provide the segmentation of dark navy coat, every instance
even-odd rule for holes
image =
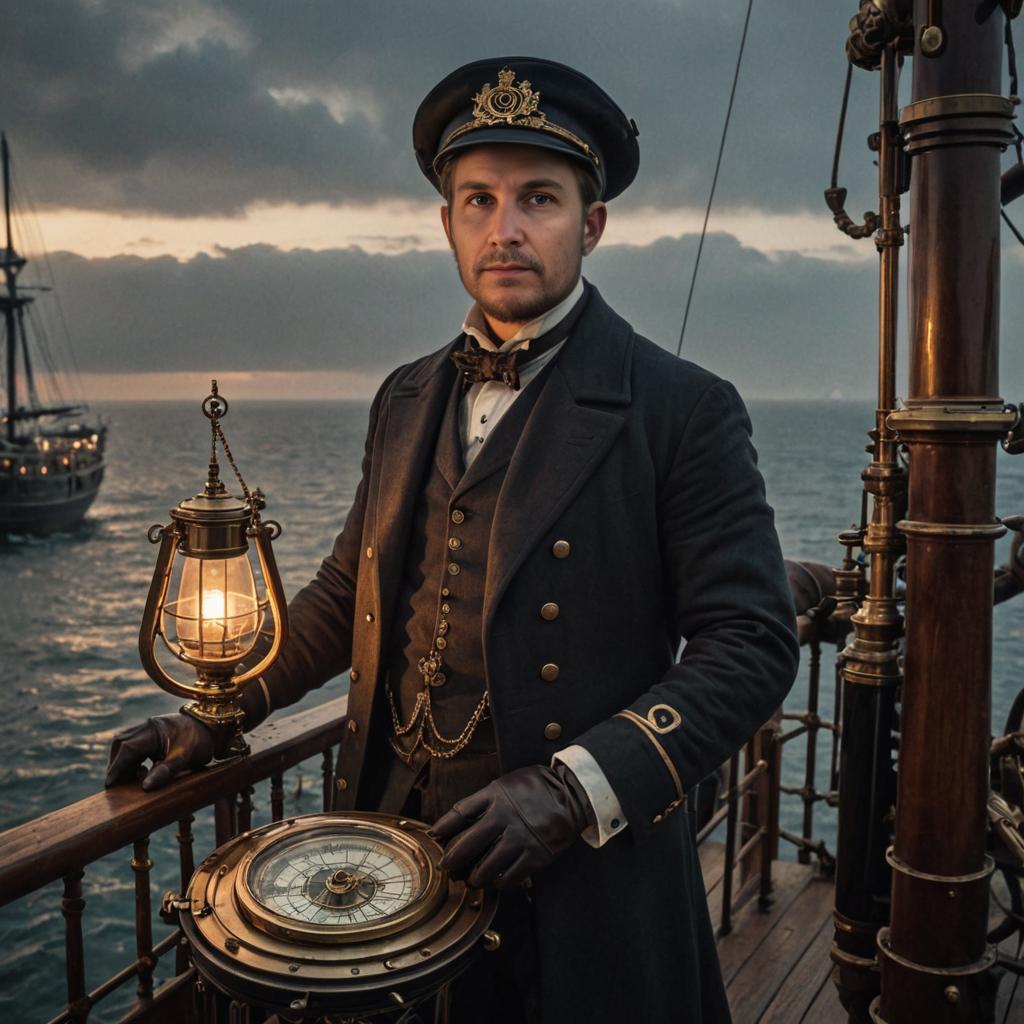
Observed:
[[[795,676],[798,658],[792,601],[742,402],[730,384],[640,337],[595,292],[548,376],[506,473],[490,535],[482,636],[489,692],[502,770],[549,762],[553,753],[574,742],[584,745],[601,765],[623,808],[629,826],[597,850],[580,841],[534,879],[544,1021],[726,1022],[728,1018],[697,858],[681,795],[729,758],[780,705]],[[392,373],[373,402],[360,483],[348,520],[316,577],[289,605],[292,636],[280,661],[266,678],[272,708],[282,707],[351,665],[350,725],[339,759],[339,808],[372,808],[384,763],[388,722],[380,677],[416,496],[454,379],[449,353],[461,339]],[[539,669],[548,662],[560,666],[556,682],[542,680]],[[561,611],[551,622],[538,612],[549,601]],[[254,718],[263,717],[251,688],[245,695]]]

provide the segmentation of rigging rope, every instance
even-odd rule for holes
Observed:
[[[726,115],[717,155],[716,163],[704,217],[703,225],[690,283],[676,354],[680,356],[690,311],[698,272],[705,239],[731,117],[745,47],[752,8],[753,0],[748,0],[747,7]]]
[[[30,190],[20,176],[11,160],[12,192],[14,196],[15,227],[24,235],[25,255],[30,253],[34,256],[33,267],[40,281],[45,282],[50,292],[50,297],[44,310],[38,302],[27,308],[34,314],[32,318],[40,335],[37,346],[49,369],[50,378],[48,390],[56,403],[64,403],[73,399],[80,402],[85,398],[85,390],[80,367],[55,275],[43,234],[41,221]],[[52,333],[45,330],[46,322],[52,322],[52,311],[56,313],[55,329]],[[62,376],[72,393],[66,395],[60,382]],[[45,276],[39,270],[41,264],[45,266]]]

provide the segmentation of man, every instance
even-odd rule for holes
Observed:
[[[443,194],[442,223],[473,306],[456,341],[392,373],[373,402],[359,488],[344,529],[314,580],[290,604],[291,637],[276,667],[242,694],[248,728],[350,666],[349,730],[339,756],[336,806],[420,815],[446,845],[445,866],[471,884],[501,887],[503,950],[454,989],[453,1021],[727,1021],[728,1014],[691,830],[683,813],[686,792],[730,756],[783,701],[797,666],[792,603],[742,404],[731,385],[637,336],[580,277],[581,261],[600,241],[610,200],[631,183],[639,163],[635,126],[593,82],[568,67],[542,60],[510,57],[473,63],[453,72],[426,97],[415,118],[414,141],[420,168]],[[125,778],[149,755],[155,763],[143,786],[162,784],[177,770],[206,763],[214,746],[208,730],[185,715],[168,715],[129,731],[115,741],[108,782]]]

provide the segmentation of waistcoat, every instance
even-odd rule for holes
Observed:
[[[436,635],[440,612],[449,626],[440,641],[445,682],[430,687],[431,709],[438,731],[448,739],[460,735],[486,691],[482,641],[482,619],[488,550],[494,511],[509,462],[550,368],[550,364],[527,386],[495,428],[468,471],[464,468],[459,423],[462,381],[454,383],[441,424],[435,453],[418,496],[391,638],[392,655],[388,670],[388,684],[401,724],[408,722],[424,684],[418,661],[429,652]],[[490,714],[484,714],[469,745],[452,760],[465,754],[486,755],[496,751]],[[406,736],[392,738],[398,755],[417,769],[433,758],[421,747],[411,751],[415,728]]]
[[[422,745],[414,746],[419,722],[403,735],[396,735],[395,718],[401,728],[409,725],[425,683],[418,664],[436,642],[443,660],[444,683],[429,687],[431,713],[438,732],[453,740],[467,727],[487,689],[483,652],[483,606],[492,520],[506,471],[538,397],[557,360],[557,355],[527,384],[489,436],[469,468],[465,468],[459,412],[464,392],[460,375],[455,376],[431,459],[418,493],[390,640],[386,686],[393,706],[390,741],[397,756],[409,768],[393,765],[390,784],[414,776],[422,797],[422,817],[432,821],[456,801],[488,783],[499,774],[494,728],[488,709],[478,723],[468,744],[451,758],[433,757]],[[537,341],[569,336],[589,297],[589,288],[566,317]],[[435,741],[427,724],[423,732],[433,747],[448,747]],[[442,614],[447,626],[439,638],[438,624]]]

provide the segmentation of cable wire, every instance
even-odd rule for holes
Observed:
[[[731,90],[713,177],[704,217],[703,225],[690,283],[676,355],[680,356],[692,302],[696,281],[723,155],[733,108],[745,47],[753,3],[753,0],[748,0],[747,7]]]

